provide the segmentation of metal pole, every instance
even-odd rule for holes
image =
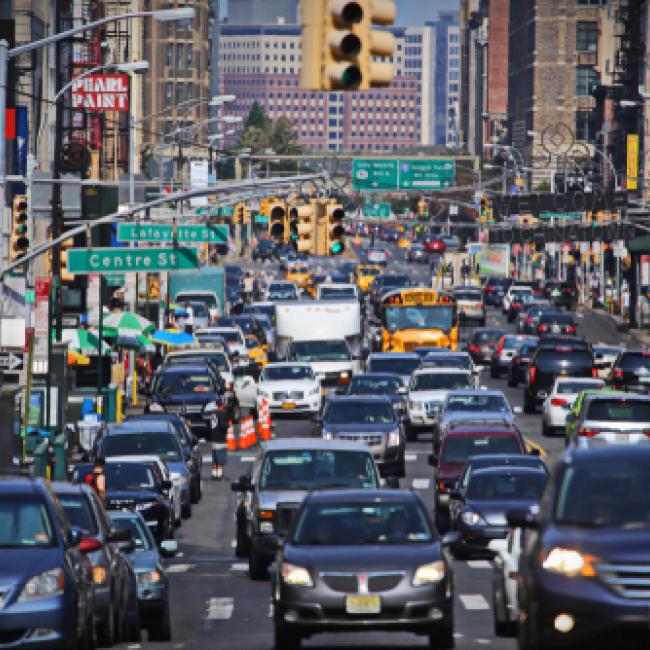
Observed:
[[[164,181],[163,177],[164,155],[163,145],[164,141],[163,134],[161,131],[159,141],[160,144],[159,149],[159,170],[160,190],[161,194],[163,190]]]
[[[5,184],[6,168],[6,150],[5,146],[6,116],[7,83],[8,65],[8,42],[4,39],[0,41],[0,267],[5,265],[5,247],[4,216],[6,200],[6,188]],[[0,314],[4,314],[4,278],[0,278]]]
[[[103,376],[103,356],[102,351],[103,329],[103,290],[104,278],[102,274],[99,274],[99,298],[98,303],[99,307],[98,334],[99,339],[98,348],[98,378],[97,382],[98,394],[98,404],[101,400],[102,408],[102,416],[105,422],[106,414],[106,410],[102,398]]]
[[[135,132],[136,130],[135,119],[133,115],[133,105],[130,106],[131,114],[129,120],[129,197],[129,202],[132,206],[135,202],[135,172],[134,168],[135,152]],[[131,93],[132,99],[135,93]]]

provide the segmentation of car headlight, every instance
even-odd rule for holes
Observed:
[[[322,436],[324,440],[332,440],[333,438],[333,433],[329,431],[323,431]]]
[[[150,584],[154,584],[160,582],[162,578],[162,576],[160,572],[156,570],[153,571],[139,572],[136,575],[138,583]]]
[[[286,563],[282,563],[282,567],[281,571],[283,580],[286,584],[294,586],[313,587],[313,583],[309,573],[306,568]]]
[[[64,576],[61,568],[56,568],[44,572],[29,579],[25,584],[18,599],[19,602],[22,602],[62,595],[64,588]]]
[[[460,517],[462,522],[466,525],[471,526],[475,526],[486,525],[485,519],[477,512],[472,510],[468,510],[461,513]]]
[[[101,566],[93,566],[93,582],[98,585],[104,584],[106,577],[106,569]]]
[[[579,575],[585,577],[592,577],[596,575],[594,564],[598,559],[593,556],[581,553],[574,549],[569,549],[558,547],[554,547],[544,558],[542,562],[543,568],[554,573],[560,573],[570,577],[574,577]]]
[[[259,529],[261,533],[269,533],[269,534],[274,532],[274,526],[272,521],[262,521],[261,523],[260,521]]]
[[[422,565],[415,571],[412,582],[415,587],[438,582],[444,579],[446,570],[445,563],[441,560]]]
[[[152,402],[149,407],[149,411],[152,412],[164,412],[164,407],[160,404],[156,402]]]
[[[396,447],[400,445],[400,434],[399,430],[389,432],[387,446],[390,447]]]
[[[218,410],[218,405],[216,401],[211,401],[206,404],[204,408],[204,412],[211,413],[212,413]]]
[[[147,502],[136,503],[135,507],[136,511],[139,511],[148,509],[157,505],[159,501],[145,501]]]
[[[270,392],[262,389],[258,389],[257,392],[257,396],[260,397],[267,398],[267,400],[270,396]]]
[[[309,393],[311,395],[316,395],[320,394],[321,389],[319,384],[316,384],[311,390]]]

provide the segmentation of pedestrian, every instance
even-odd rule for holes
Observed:
[[[247,271],[247,272],[244,278],[244,288],[243,286],[244,294],[244,302],[250,302],[252,298],[253,294],[254,286],[254,280],[253,275],[251,271]]]
[[[212,453],[212,470],[211,475],[214,480],[221,480],[223,476],[224,467],[227,462],[227,446],[226,442],[227,428],[231,425],[230,421],[227,426],[217,426],[213,432]]]
[[[92,471],[86,476],[85,481],[97,494],[104,505],[106,505],[106,489],[105,466],[105,459],[102,457],[97,457],[95,461]]]

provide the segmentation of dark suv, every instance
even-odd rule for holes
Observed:
[[[650,472],[650,446],[643,444],[621,444],[585,449],[572,448],[558,462],[537,516],[524,509],[511,510],[507,516],[509,525],[533,530],[522,552],[518,568],[519,632],[520,648],[541,648],[548,650],[559,648],[595,647],[648,648],[648,613],[650,609],[650,532],[648,525],[648,499],[647,478]]]
[[[540,347],[532,357],[528,371],[528,382],[524,390],[524,413],[534,413],[537,405],[542,403],[552,388],[555,379],[560,376],[581,377],[597,377],[592,354],[590,350],[567,345],[557,345],[553,347]]]
[[[611,386],[619,390],[625,390],[646,393],[650,390],[650,351],[629,350],[621,353],[615,361],[608,379]]]
[[[270,261],[276,259],[276,246],[274,241],[269,239],[261,239],[253,251],[252,256],[253,261]]]

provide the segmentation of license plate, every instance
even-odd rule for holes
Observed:
[[[322,388],[321,391],[321,395],[323,396],[327,396],[328,392],[328,389],[324,388]]]
[[[283,402],[282,407],[283,409],[287,410],[291,410],[296,408],[296,406],[295,402]]]
[[[551,330],[554,333],[561,333],[561,327],[557,325],[552,325]]]
[[[348,595],[346,598],[346,610],[348,614],[378,614],[381,610],[381,601],[379,595]]]
[[[642,376],[638,378],[641,383],[650,383],[650,376]]]

